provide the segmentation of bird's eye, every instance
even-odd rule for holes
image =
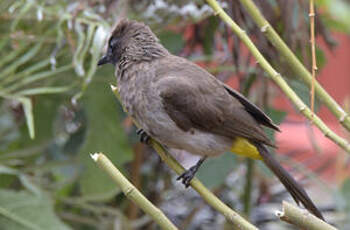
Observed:
[[[118,44],[119,39],[114,38],[110,40],[109,47],[112,49],[114,49]]]

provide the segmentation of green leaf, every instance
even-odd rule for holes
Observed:
[[[60,87],[44,87],[36,88],[26,89],[18,92],[16,95],[25,96],[35,95],[42,94],[53,94],[65,92],[71,89],[73,87],[71,86],[64,86]]]
[[[6,96],[9,98],[13,98],[11,99],[17,100],[21,103],[23,107],[26,120],[26,123],[29,131],[29,135],[31,139],[34,139],[35,135],[34,123],[33,108],[32,103],[30,99],[22,96],[23,95],[28,95],[42,93],[54,93],[66,91],[70,87],[44,87],[42,88],[36,88],[23,91],[21,96]],[[50,121],[52,120],[47,118],[49,117],[44,117],[39,119],[40,122]],[[52,130],[48,127],[52,127],[52,123],[51,123],[46,126],[42,128],[45,130]],[[45,112],[53,112],[55,111],[50,111],[46,110]],[[49,136],[45,135],[46,139]]]
[[[35,103],[33,107],[33,112],[32,116],[34,120],[35,128],[35,139],[33,140],[22,136],[17,144],[17,148],[9,151],[18,150],[18,147],[27,149],[31,146],[41,145],[52,139],[54,134],[53,129],[54,119],[56,119],[58,106],[61,105],[62,99],[60,96],[54,95],[40,95],[35,97]]]
[[[78,45],[74,54],[73,58],[73,62],[75,69],[75,70],[78,75],[78,76],[82,76],[85,74],[84,65],[83,67],[84,58],[84,54],[82,53],[84,50],[85,49],[84,46],[86,40],[84,32],[83,27],[78,21],[76,21],[75,26],[75,30],[77,34],[78,38],[77,45],[78,43]]]
[[[15,30],[17,26],[20,21],[31,8],[33,8],[35,1],[26,1],[26,2],[24,5],[22,2],[23,7],[18,11],[20,12],[16,12],[16,15],[15,20],[13,20],[11,27],[11,31],[15,31]],[[18,2],[20,2],[19,0]]]
[[[10,40],[9,35],[4,36],[6,37],[0,38],[0,53],[1,55],[4,50],[3,48],[8,44],[9,40]],[[5,58],[2,58],[1,62],[3,62],[3,59]],[[5,56],[8,56],[8,52],[7,55]],[[1,67],[1,63],[0,65]]]
[[[16,96],[4,94],[0,94],[0,98],[1,97],[8,99],[19,101],[22,105],[23,107],[26,120],[26,122],[29,132],[29,134],[32,139],[35,137],[34,126],[33,111],[32,107],[32,103],[30,99],[25,97]]]
[[[0,188],[5,188],[11,186],[12,182],[13,184],[16,178],[15,176],[11,175],[1,175],[0,173]]]
[[[42,45],[42,41],[41,41],[34,46],[34,47],[29,50],[24,54],[23,54],[6,67],[0,74],[1,79],[2,78],[6,77],[11,76],[10,74],[18,68],[18,67],[24,63],[25,63],[33,58],[39,52]]]
[[[90,154],[96,152],[102,152],[107,155],[118,168],[121,169],[123,164],[131,160],[132,156],[132,151],[122,127],[118,111],[119,104],[110,89],[109,84],[95,81],[90,84],[82,100],[83,107],[86,111],[87,123],[88,123],[85,140],[79,154],[79,158],[85,167],[81,181],[81,190],[84,196],[99,199],[109,198],[120,191],[108,176],[98,168],[89,155]],[[99,77],[103,77],[102,73]]]
[[[64,99],[60,96],[54,95],[41,95],[35,97],[34,116],[36,131],[36,145],[38,142],[40,143],[44,142],[53,137],[54,133],[53,129],[54,121],[57,115],[57,111],[63,100]]]
[[[224,183],[225,180],[230,171],[231,171],[235,168],[236,164],[236,157],[234,154],[230,153],[226,153],[218,157],[212,158],[210,158],[205,161],[200,169],[197,174],[198,178],[209,188],[214,188]]]
[[[67,230],[72,229],[65,224],[55,215],[52,201],[45,195],[42,194],[41,196],[34,195],[26,191],[19,192],[11,190],[0,190],[0,223],[1,229],[26,230]]]
[[[32,83],[35,82],[48,78],[53,77],[58,77],[62,76],[61,73],[69,70],[73,67],[70,65],[66,65],[53,70],[44,71],[32,74],[32,75],[24,77],[23,79],[18,80],[21,76],[22,75],[28,75],[35,65],[33,65],[33,66],[27,69],[24,73],[25,74],[20,74],[16,75],[16,78],[17,82],[13,82],[13,85],[6,87],[6,92],[9,92],[17,89],[21,87],[27,86]],[[49,64],[49,60],[44,60],[47,61]]]
[[[21,182],[24,187],[29,191],[37,195],[41,195],[42,192],[41,191],[30,179],[27,175],[21,173],[19,170],[12,168],[6,166],[0,165],[0,176],[4,178],[3,176],[6,175],[16,176]]]
[[[32,139],[34,139],[35,135],[34,124],[33,112],[32,103],[30,99],[22,97],[21,97],[17,99],[21,102],[23,107],[26,120],[26,123],[28,128],[29,134]]]
[[[323,51],[324,50],[322,50],[318,48],[316,48],[315,52],[316,56],[317,64],[318,69],[320,69],[324,67],[327,62],[327,59]]]
[[[44,59],[44,60],[37,62],[31,65],[27,68],[24,69],[24,70],[13,75],[13,77],[5,79],[3,84],[10,82],[14,82],[19,79],[22,78],[26,79],[29,75],[43,68],[49,64],[50,62],[50,60],[48,59]]]
[[[92,24],[91,26],[90,24],[87,30],[86,37],[84,42],[84,46],[83,47],[78,55],[77,59],[79,63],[82,66],[83,70],[82,74],[83,73],[85,74],[84,66],[84,62],[86,58],[87,51],[88,51],[90,47],[91,41],[93,38],[96,27],[96,25]]]
[[[16,48],[18,49],[13,49],[9,51],[8,49],[3,49],[1,55],[0,63],[0,67],[4,66],[6,64],[10,65],[10,63],[14,62],[14,59],[18,57],[19,59],[20,57],[19,55],[23,53],[28,47],[31,44],[27,43],[20,43],[19,47]],[[5,50],[6,52],[6,53],[4,52]]]
[[[320,1],[315,1],[315,4],[317,4],[318,8],[323,9],[322,11],[322,19],[325,23],[327,27],[338,30],[341,32],[349,33],[350,31],[350,5],[348,1],[342,0],[336,0],[338,1],[330,0],[318,0]]]
[[[100,56],[101,51],[102,51],[107,39],[108,39],[109,33],[110,28],[101,25],[96,29],[95,34],[90,48],[91,58],[90,67],[87,74],[85,82],[89,84],[96,71],[97,63]]]
[[[343,31],[348,32],[349,34],[350,30],[349,28],[350,14],[350,5],[348,2],[344,1],[330,1],[329,7],[331,15],[340,23],[338,24],[343,26]]]

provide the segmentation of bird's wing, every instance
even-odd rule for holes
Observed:
[[[245,109],[245,105],[239,100],[231,96],[224,86],[218,80],[203,69],[185,60],[181,59],[171,63],[178,63],[168,65],[163,67],[163,65],[158,66],[157,75],[162,75],[156,85],[157,89],[160,93],[160,96],[165,110],[178,127],[185,131],[195,128],[231,138],[234,138],[238,136],[243,137],[255,142],[259,142],[273,146],[258,123],[254,116]]]
[[[267,116],[260,108],[253,104],[249,101],[241,94],[227,85],[223,83],[222,83],[227,91],[228,91],[230,95],[234,97],[241,102],[247,112],[251,114],[258,123],[265,126],[273,129],[277,131],[280,131],[279,127],[275,124],[273,122],[270,117]]]

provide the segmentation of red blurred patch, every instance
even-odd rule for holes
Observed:
[[[285,121],[293,121],[291,122],[284,122],[281,126],[282,133],[277,133],[276,140],[279,147],[278,152],[281,154],[290,155],[292,159],[303,164],[308,168],[322,176],[322,178],[328,181],[335,182],[344,177],[344,174],[349,174],[350,170],[346,161],[342,160],[344,157],[340,148],[321,133],[318,128],[314,127],[310,128],[305,122],[305,118],[295,110],[289,100],[284,97],[274,99],[276,108],[283,110],[288,111],[288,115]],[[334,36],[339,44],[333,51],[328,50],[322,40],[318,39],[317,44],[325,53],[327,60],[327,64],[318,72],[317,79],[332,97],[343,107],[346,98],[350,97],[350,80],[349,76],[350,70],[350,39],[347,35],[335,33]],[[349,140],[349,135],[346,137],[346,132],[342,132],[342,128],[333,114],[323,105],[317,114],[333,131]],[[317,146],[321,150],[317,151]]]

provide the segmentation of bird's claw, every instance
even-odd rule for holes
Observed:
[[[193,166],[187,170],[179,176],[178,175],[177,180],[182,180],[182,182],[185,186],[187,189],[190,185],[190,183],[193,178],[194,178],[195,174],[196,173],[198,168],[195,166],[197,165]]]
[[[140,130],[139,128],[136,132],[138,136],[139,134],[140,138],[140,141],[145,144],[148,144],[149,146],[150,142],[150,137],[144,130],[140,128]]]

